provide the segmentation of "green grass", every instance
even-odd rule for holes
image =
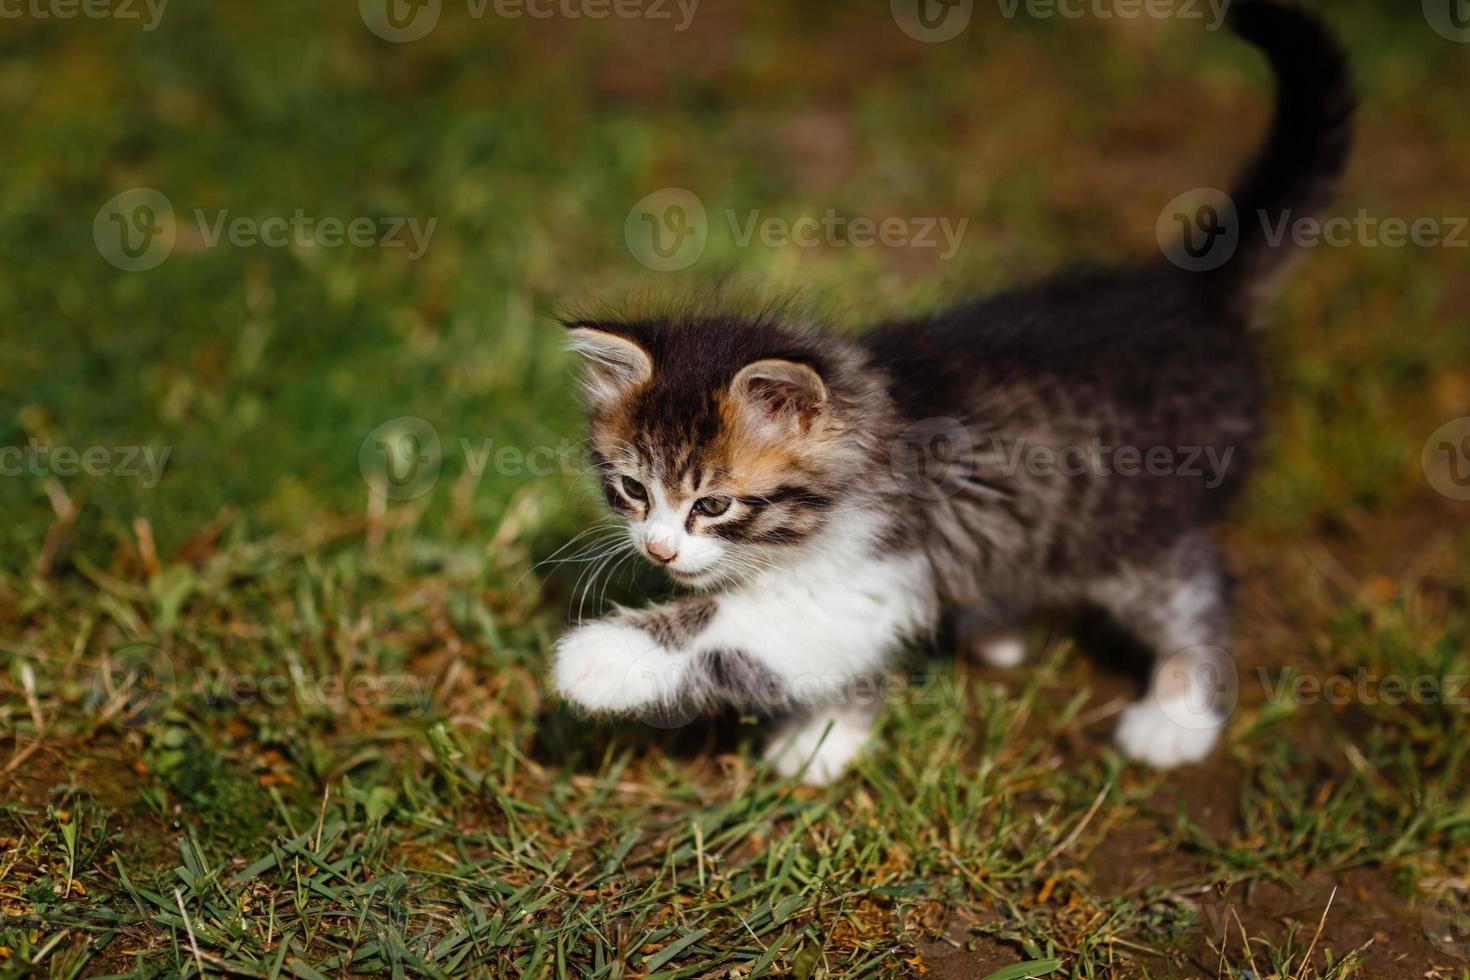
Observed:
[[[1241,703],[1217,767],[1160,776],[1126,764],[1108,742],[1111,714],[1132,683],[1054,637],[1032,671],[982,671],[941,650],[916,652],[912,685],[891,690],[880,747],[847,780],[821,792],[786,784],[759,766],[760,728],[736,716],[671,731],[579,721],[547,695],[548,646],[581,601],[577,571],[541,563],[599,515],[574,451],[582,436],[554,315],[565,307],[721,289],[746,300],[787,299],[849,328],[1083,261],[1151,250],[1157,209],[1185,188],[1225,181],[1264,122],[1263,70],[1226,37],[1177,24],[1002,20],[984,3],[961,41],[919,46],[895,30],[886,4],[702,6],[689,33],[650,23],[470,20],[453,3],[428,39],[392,46],[367,32],[352,6],[170,6],[155,32],[108,21],[6,21],[0,100],[12,127],[0,173],[0,446],[170,450],[163,479],[25,473],[0,479],[0,971],[8,975],[409,975],[702,976],[910,974],[1104,976],[1456,977],[1470,964],[1429,944],[1421,910],[1467,869],[1469,717],[1455,702],[1298,704],[1269,693],[1293,677],[1427,678],[1435,690],[1470,696],[1470,511],[1427,487],[1418,458],[1427,435],[1470,405],[1470,335],[1461,254],[1449,249],[1322,249],[1301,266],[1270,317],[1273,434],[1259,478],[1225,531],[1241,590]],[[1341,210],[1452,217],[1467,198],[1464,52],[1407,15],[1333,4],[1361,68],[1365,138]],[[920,250],[738,247],[724,212],[795,217],[826,212],[971,218],[952,262]],[[208,247],[194,229],[194,209],[263,218],[300,209],[313,216],[437,219],[429,249]],[[698,192],[712,218],[706,254],[683,273],[650,273],[625,248],[623,219],[643,195],[674,185]],[[163,191],[180,217],[176,251],[155,270],[120,272],[93,247],[92,221],[105,200],[136,185]],[[359,448],[377,426],[407,415],[430,422],[444,449],[439,480],[412,501],[374,498],[359,468]],[[475,470],[488,448],[571,450],[544,476],[513,462]],[[657,580],[627,569],[607,593],[632,603],[659,589]]]

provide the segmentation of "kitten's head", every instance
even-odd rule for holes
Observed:
[[[680,320],[570,321],[569,347],[584,357],[592,455],[611,509],[626,520],[633,544],[680,583],[700,588],[717,586],[784,562],[813,541],[856,493],[867,454],[857,404],[863,400],[864,373],[855,350],[828,337],[762,320],[694,318]]]

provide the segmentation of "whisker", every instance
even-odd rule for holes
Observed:
[[[569,603],[568,614],[571,618],[571,603],[577,603],[579,593],[583,596],[583,604],[585,600],[584,580],[589,584],[595,579],[597,563],[589,561],[580,572],[574,585]],[[610,545],[597,556],[599,561],[604,559],[618,551],[615,543]],[[582,619],[582,605],[579,603],[575,620],[580,623]]]
[[[616,558],[626,545],[619,545],[612,548],[601,557],[599,562],[591,567],[591,574],[586,577],[586,582],[582,589],[577,611],[577,623],[583,621],[586,602],[592,590],[596,586],[598,578],[609,563]]]
[[[533,570],[541,565],[552,561],[564,551],[587,535],[609,530],[616,530],[619,523],[616,519],[603,519],[575,535],[545,559],[533,566]]]

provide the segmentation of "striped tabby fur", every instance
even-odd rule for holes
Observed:
[[[770,750],[780,769],[820,783],[840,773],[866,740],[875,705],[853,695],[854,685],[882,674],[908,639],[930,636],[944,611],[951,610],[988,660],[1013,665],[1024,653],[1016,628],[1034,615],[1101,609],[1157,658],[1151,691],[1122,715],[1117,738],[1127,755],[1161,767],[1200,760],[1211,749],[1226,718],[1215,691],[1229,664],[1228,576],[1206,529],[1241,485],[1259,430],[1259,375],[1249,333],[1256,302],[1286,256],[1259,231],[1290,212],[1324,204],[1348,154],[1352,98],[1344,58],[1329,34],[1312,16],[1272,0],[1237,0],[1231,17],[1234,30],[1263,50],[1278,74],[1277,120],[1266,146],[1233,193],[1243,221],[1232,259],[1212,272],[1186,272],[1162,260],[1114,271],[1067,275],[929,318],[886,324],[854,342],[775,316],[744,318],[715,314],[569,322],[570,345],[585,357],[592,453],[611,509],[625,519],[634,544],[692,591],[690,598],[574,628],[557,645],[553,682],[565,698],[591,712],[621,714],[680,712],[716,701],[736,702],[783,718]]]

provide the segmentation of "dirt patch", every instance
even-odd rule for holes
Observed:
[[[177,858],[171,853],[174,833],[138,801],[137,791],[146,774],[114,748],[97,745],[92,752],[78,752],[76,746],[47,741],[27,756],[22,764],[0,777],[0,799],[28,810],[43,811],[46,806],[60,802],[68,787],[76,787],[105,814],[110,833],[119,841],[125,842],[129,853],[161,860]],[[0,836],[16,836],[13,820],[0,811]]]
[[[937,941],[921,944],[918,951],[925,971],[923,975],[934,980],[977,980],[1006,967],[1025,961],[1024,957],[1013,947],[989,936],[961,940]]]
[[[1316,949],[1331,952],[1335,959],[1370,942],[1362,957],[1364,975],[1379,980],[1405,980],[1424,977],[1433,966],[1452,971],[1466,965],[1438,949],[1425,935],[1419,908],[1401,898],[1390,871],[1371,866],[1334,873],[1314,873],[1300,890],[1267,881],[1250,888],[1227,888],[1211,896],[1201,907],[1200,933],[1193,948],[1193,965],[1213,976],[1219,956],[1210,949],[1207,941],[1226,942],[1235,960],[1249,962],[1242,930],[1253,940],[1262,937],[1281,944],[1292,928],[1306,942],[1323,925]]]

